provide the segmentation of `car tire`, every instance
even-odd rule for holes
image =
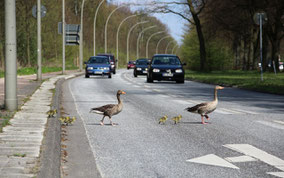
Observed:
[[[134,77],[137,77],[137,74],[134,70]]]
[[[182,80],[177,80],[176,83],[184,83],[184,79]]]
[[[112,78],[111,72],[108,76],[108,78]]]
[[[113,74],[116,74],[116,70],[114,68]]]
[[[91,77],[87,74],[85,74],[85,78],[88,78]]]
[[[147,76],[147,83],[153,83],[153,79]]]

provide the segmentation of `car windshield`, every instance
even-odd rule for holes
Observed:
[[[147,60],[137,60],[136,63],[136,65],[147,65]]]
[[[88,63],[105,64],[109,64],[109,59],[107,58],[99,58],[93,57],[89,59]]]
[[[152,64],[157,65],[181,65],[180,61],[177,57],[173,56],[157,56],[153,58],[152,63]]]

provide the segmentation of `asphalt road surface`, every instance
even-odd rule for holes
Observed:
[[[214,86],[195,82],[187,81],[183,84],[177,84],[173,82],[162,82],[146,83],[146,76],[133,77],[133,70],[118,70],[116,75],[109,79],[107,77],[95,76],[89,78],[79,77],[72,79],[67,83],[75,103],[75,109],[81,118],[85,127],[87,136],[96,161],[97,167],[102,177],[173,177],[231,177],[284,177],[284,96],[266,94],[233,88],[228,88],[218,91],[219,104],[217,110],[210,114],[209,124],[202,125],[200,116],[183,110],[187,107],[192,106],[198,103],[213,100],[213,92]],[[127,93],[121,96],[124,104],[123,112],[113,117],[113,121],[117,126],[109,126],[109,119],[105,118],[105,126],[100,126],[101,115],[89,113],[91,107],[96,107],[108,104],[117,104],[116,93],[120,89]],[[180,114],[183,116],[179,124],[174,124],[171,118]],[[166,114],[169,118],[164,125],[158,124],[159,118]]]

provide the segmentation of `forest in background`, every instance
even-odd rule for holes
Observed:
[[[139,33],[146,28],[154,25],[157,26],[146,31],[142,35],[139,46],[140,52],[140,57],[145,57],[146,40],[154,33],[158,31],[165,31],[165,32],[155,36],[150,40],[149,47],[149,57],[155,53],[157,41],[164,36],[168,35],[168,31],[167,27],[154,17],[140,12],[132,12],[127,6],[121,8],[114,12],[109,21],[107,30],[108,38],[108,52],[116,55],[116,35],[119,24],[128,16],[136,14],[143,14],[136,17],[128,19],[121,27],[119,34],[119,56],[117,57],[120,61],[120,65],[126,66],[126,42],[128,32],[131,27],[137,23],[143,21],[149,21],[142,25],[138,25],[131,33],[129,42],[130,60],[136,60],[136,44]],[[25,67],[35,67],[37,62],[37,21],[32,15],[32,7],[37,4],[37,0],[18,0],[16,3],[17,53],[18,68]],[[41,31],[42,41],[42,62],[43,66],[53,66],[62,67],[62,35],[58,33],[58,22],[62,22],[62,0],[42,1],[41,4],[45,6],[47,10],[46,16],[42,18],[41,23],[42,27]],[[95,13],[100,1],[96,0],[86,0],[84,7],[83,29],[84,57],[84,61],[88,60],[89,56],[93,56],[93,30]],[[108,16],[117,6],[105,1],[100,8],[97,18],[96,25],[96,53],[104,53],[104,33],[106,20]],[[65,18],[66,24],[80,24],[81,6],[82,0],[65,0]],[[0,67],[4,70],[5,34],[5,23],[4,18],[5,14],[4,5],[4,0],[0,0]],[[66,68],[71,67],[78,66],[79,50],[79,46],[66,46]],[[159,48],[162,52],[170,41],[174,41],[173,37],[160,42]]]

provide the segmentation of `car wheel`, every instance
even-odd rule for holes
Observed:
[[[176,83],[184,83],[184,80],[177,80]]]
[[[134,70],[134,77],[137,77],[137,74]]]
[[[91,77],[87,74],[85,74],[85,78],[88,78]]]
[[[152,78],[147,76],[147,83],[153,83],[153,79]]]
[[[112,78],[111,72],[108,76],[108,78]]]
[[[116,74],[116,70],[114,68],[113,74]]]
[[[127,67],[127,70],[129,70],[129,67]]]

